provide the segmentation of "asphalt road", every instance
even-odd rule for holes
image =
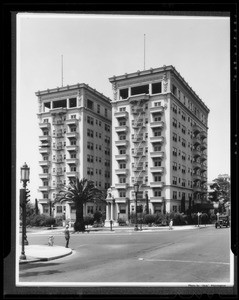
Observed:
[[[104,234],[103,233],[77,234],[72,234],[69,245],[73,250],[73,254],[67,257],[47,262],[39,262],[28,264],[19,265],[19,282],[44,282],[48,284],[52,282],[63,283],[93,283],[91,282],[116,283],[122,282],[127,283],[173,283],[177,282],[184,283],[228,283],[230,278],[230,228],[215,229],[214,227],[203,227],[200,229],[173,231],[143,232]],[[46,244],[48,235],[28,234],[28,240],[30,244]],[[61,233],[55,236],[55,244],[64,246],[65,242],[64,237]]]

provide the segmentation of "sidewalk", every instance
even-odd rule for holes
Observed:
[[[22,264],[31,262],[46,261],[57,259],[71,254],[72,253],[72,249],[63,247],[62,246],[58,246],[52,245],[54,246],[38,245],[27,245],[24,247],[26,258],[26,260],[19,260],[19,263]],[[21,254],[21,246],[19,246],[19,257]]]

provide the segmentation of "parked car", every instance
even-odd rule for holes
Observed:
[[[221,227],[220,228],[223,226],[228,227],[229,225],[229,216],[227,215],[220,215],[218,219],[215,224],[215,228]]]

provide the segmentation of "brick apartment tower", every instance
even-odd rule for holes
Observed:
[[[40,143],[39,149],[40,155],[39,167],[40,166],[39,206],[41,213],[49,214],[53,216],[64,215],[66,219],[75,220],[75,210],[71,203],[58,204],[53,207],[52,204],[56,195],[64,184],[68,184],[70,179],[74,179],[76,175],[81,179],[85,177],[95,182],[95,186],[103,190],[107,190],[111,184],[111,108],[110,99],[85,84],[77,84],[69,86],[41,91],[35,92],[38,99],[39,110],[38,114],[40,133],[39,139]],[[95,210],[104,211],[106,207],[96,206],[92,203],[88,203],[84,209],[84,215],[93,214]]]
[[[143,207],[144,212],[148,209],[149,213],[164,212],[183,212],[191,205],[198,203],[205,203],[207,199],[207,128],[209,110],[184,79],[172,66],[164,66],[160,68],[151,69],[109,78],[113,88],[112,115],[112,185],[107,196],[106,225],[112,219],[116,225],[119,217],[129,222],[131,212],[135,212],[135,202],[134,183],[139,182],[138,205]]]

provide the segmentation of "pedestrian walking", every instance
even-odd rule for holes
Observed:
[[[64,233],[65,233],[66,245],[65,247],[68,248],[70,236],[69,227],[69,225],[66,225]]]
[[[172,230],[173,229],[172,225],[173,227],[173,220],[171,218],[169,225],[169,229]]]

